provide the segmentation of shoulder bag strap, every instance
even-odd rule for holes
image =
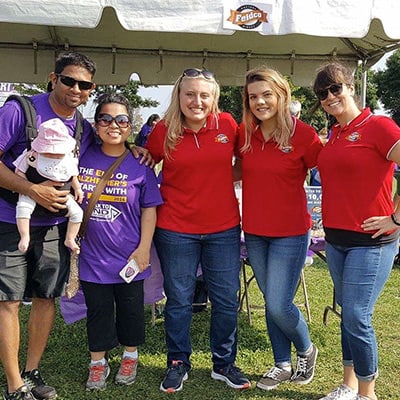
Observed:
[[[117,158],[111,166],[107,169],[98,183],[95,189],[90,198],[87,206],[84,212],[83,220],[80,227],[79,234],[80,239],[82,239],[86,232],[86,228],[93,210],[96,204],[108,181],[115,170],[130,153],[130,149],[126,149],[123,154]]]

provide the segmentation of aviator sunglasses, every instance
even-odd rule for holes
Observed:
[[[130,120],[129,116],[125,114],[121,114],[114,117],[109,114],[100,114],[97,119],[97,123],[102,127],[106,127],[110,126],[113,121],[115,121],[119,128],[127,128],[130,124]]]
[[[327,88],[315,91],[315,93],[318,99],[321,101],[325,100],[327,97],[329,91],[332,95],[336,96],[341,94],[343,90],[343,83],[336,83],[327,87]]]
[[[56,74],[57,78],[61,81],[62,84],[71,88],[78,84],[79,89],[82,90],[89,90],[93,88],[93,82],[85,81],[80,81],[75,79],[71,77],[60,74]]]
[[[208,79],[209,80],[214,78],[214,74],[210,71],[206,70],[202,70],[193,68],[192,69],[188,69],[184,70],[182,76],[193,77],[197,77],[201,75],[206,79]]]

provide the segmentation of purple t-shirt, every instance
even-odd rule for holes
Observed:
[[[80,280],[96,283],[124,283],[123,279],[119,276],[119,272],[127,262],[128,257],[137,247],[140,241],[141,225],[141,208],[154,207],[163,203],[154,172],[151,168],[140,164],[138,160],[129,154],[116,170],[108,182],[93,211],[87,226],[85,237],[81,243],[80,264]],[[89,195],[95,190],[96,184],[104,173],[116,158],[103,154],[100,145],[92,145],[81,158],[79,170],[79,180],[85,195],[82,207],[86,208]],[[151,272],[149,268],[137,276],[135,280],[143,279],[149,276]]]
[[[17,101],[8,101],[0,109],[0,148],[4,153],[1,161],[10,169],[14,170],[12,163],[26,148],[25,118],[22,109]],[[73,119],[64,119],[55,114],[48,101],[49,93],[44,93],[31,97],[37,113],[36,126],[40,126],[41,123],[50,119],[57,118],[61,119],[64,123],[72,136],[74,136],[76,121],[76,113]],[[0,221],[15,224],[15,206],[0,197]],[[90,144],[94,142],[93,129],[88,121],[84,120],[84,127],[81,141],[80,154],[84,153]],[[66,220],[62,217],[49,217],[32,217],[31,224],[37,226],[55,225]]]

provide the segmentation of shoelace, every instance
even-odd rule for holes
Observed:
[[[136,365],[137,360],[130,358],[126,357],[125,359],[124,357],[121,363],[121,375],[128,376],[130,376],[132,373],[134,369],[135,363]]]
[[[273,367],[263,376],[266,377],[270,378],[274,380],[277,380],[278,376],[282,373],[282,369],[281,369],[277,367]]]
[[[233,375],[241,375],[241,371],[238,367],[234,365],[230,365],[227,370],[228,375],[230,372]]]
[[[338,396],[340,396],[352,393],[354,392],[349,388],[346,387],[342,385],[340,386],[334,390],[328,395],[328,399],[332,399],[333,400],[338,398]]]
[[[307,357],[300,357],[300,355],[297,359],[297,366],[295,375],[304,374],[307,372],[307,361],[308,361]]]
[[[40,374],[39,370],[33,370],[28,374],[24,375],[24,381],[28,383],[28,385],[35,386],[42,386],[46,385]]]
[[[172,361],[172,363],[168,369],[168,375],[170,375],[174,376],[184,374],[186,371],[184,365],[184,363],[179,361]]]
[[[102,376],[104,373],[106,367],[102,365],[95,365],[90,367],[90,381],[95,382],[97,382],[101,380]]]
[[[33,398],[30,392],[29,393],[29,388],[25,385],[18,389],[18,391],[8,396],[10,399],[15,400],[33,400]]]

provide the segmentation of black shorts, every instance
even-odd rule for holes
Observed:
[[[145,339],[144,304],[143,280],[128,283],[114,284],[100,284],[81,281],[87,307],[87,333],[88,337],[89,351],[94,352],[108,351],[119,345],[136,347],[144,343]]]
[[[64,245],[67,222],[58,225],[42,227],[30,227],[31,240],[27,253],[23,254],[17,249],[20,236],[16,225],[0,222],[0,301],[11,300],[21,300],[25,297],[54,298],[62,296],[69,273],[69,251]]]

